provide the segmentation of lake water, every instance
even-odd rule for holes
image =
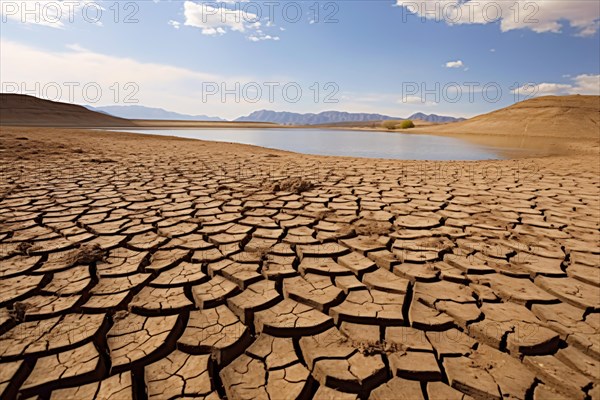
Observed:
[[[181,137],[213,141],[240,143],[307,154],[413,160],[493,160],[506,158],[506,149],[482,146],[460,139],[440,136],[387,132],[311,129],[246,129],[216,128],[218,129],[181,129],[119,130],[127,132]]]

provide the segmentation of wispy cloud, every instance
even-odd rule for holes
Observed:
[[[76,44],[68,45],[64,51],[50,51],[43,48],[32,47],[18,42],[0,39],[0,68],[2,72],[2,87],[4,91],[17,85],[25,90],[21,92],[62,101],[82,103],[87,102],[82,88],[86,85],[100,88],[103,93],[97,105],[106,105],[124,102],[125,96],[130,92],[122,90],[126,84],[131,83],[137,88],[136,93],[132,98],[147,106],[164,106],[170,104],[173,108],[194,106],[198,107],[202,82],[223,80],[219,76],[164,64],[141,62],[131,58],[123,58],[91,51]],[[89,90],[89,97],[97,97],[93,90]],[[68,88],[67,83],[74,89]]]
[[[426,99],[421,96],[407,95],[396,102],[399,104],[414,105],[418,105],[430,107],[440,104]]]

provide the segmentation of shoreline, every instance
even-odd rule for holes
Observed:
[[[46,161],[56,158],[74,157],[86,162],[82,155],[93,154],[92,161],[112,160],[112,162],[131,163],[131,156],[136,155],[154,154],[159,159],[164,151],[172,157],[190,158],[189,154],[202,154],[208,151],[211,154],[236,154],[247,155],[256,160],[287,159],[299,169],[304,162],[324,165],[353,163],[375,167],[380,164],[388,165],[393,168],[458,168],[463,171],[478,169],[482,170],[490,166],[498,166],[512,172],[526,164],[535,164],[537,170],[546,169],[562,174],[569,174],[569,165],[580,165],[579,169],[600,173],[597,148],[590,148],[588,140],[574,141],[560,153],[550,154],[520,154],[520,157],[508,157],[504,159],[476,160],[423,160],[374,158],[347,156],[306,154],[242,143],[213,141],[183,137],[115,131],[109,129],[17,127],[0,126],[0,136],[14,143],[0,147],[0,158],[8,165],[11,160],[25,164],[42,159]]]
[[[503,159],[520,159],[534,157],[545,157],[569,154],[564,149],[559,151],[555,146],[547,146],[543,149],[536,148],[535,144],[540,144],[546,138],[533,138],[534,143],[529,143],[525,146],[521,145],[515,146],[511,139],[518,139],[514,136],[494,137],[490,135],[472,135],[440,134],[425,132],[402,132],[379,129],[359,129],[341,128],[337,129],[327,128],[318,128],[307,126],[295,126],[293,127],[281,127],[296,130],[311,130],[349,132],[360,132],[390,134],[401,134],[420,135],[452,138],[471,143],[478,146],[483,150],[488,150],[502,155]],[[155,130],[165,131],[170,130],[176,131],[197,130],[224,130],[223,140],[212,140],[196,138],[191,138],[174,135],[152,135],[157,136],[175,137],[195,140],[212,141],[220,143],[234,143],[260,147],[264,146],[228,141],[226,135],[228,130],[241,131],[254,128],[240,127],[226,128],[222,127],[206,128],[155,127],[157,128],[125,128],[121,130],[109,129],[98,129],[100,130],[116,132],[124,132],[138,134],[153,134],[148,132]],[[391,160],[404,160],[400,158],[374,157],[346,155],[327,155],[297,152],[290,150],[277,149],[284,151],[289,151],[301,155],[328,156],[345,157],[378,160],[382,159]],[[478,161],[476,160],[436,160],[431,159],[422,161]],[[137,133],[138,130],[147,131],[144,133]],[[279,127],[270,127],[267,129],[276,129]],[[263,148],[270,149],[276,149],[268,147]],[[410,161],[415,159],[405,159]]]
[[[112,162],[127,165],[150,154],[154,155],[152,159],[162,159],[167,154],[170,158],[181,157],[182,164],[189,163],[190,155],[223,155],[231,163],[231,155],[237,154],[243,158],[248,156],[251,164],[256,163],[255,167],[259,169],[276,161],[287,160],[296,170],[311,169],[303,167],[303,164],[325,166],[336,170],[339,165],[354,164],[368,166],[374,169],[381,164],[393,169],[404,169],[415,174],[427,173],[434,170],[438,173],[455,169],[461,174],[468,174],[490,175],[489,168],[498,168],[501,175],[518,175],[518,171],[524,168],[526,172],[547,170],[560,175],[568,174],[573,170],[600,174],[597,151],[588,147],[585,141],[572,143],[562,154],[530,155],[513,158],[482,160],[424,160],[369,158],[363,157],[305,154],[253,145],[230,142],[221,142],[171,136],[102,130],[27,127],[0,127],[0,137],[12,140],[16,147],[9,145],[0,147],[0,157],[6,165],[10,165],[11,161],[27,166],[33,161],[37,163],[42,155],[44,162],[54,164],[57,158],[61,162],[71,157],[78,159],[80,163],[97,162]],[[155,162],[150,162],[147,168],[152,168]]]
[[[375,128],[349,127],[333,127],[295,126],[245,123],[241,126],[236,122],[224,127],[222,123],[209,123],[201,126],[179,126],[167,125],[112,127],[64,127],[9,125],[0,125],[0,129],[54,129],[72,131],[78,131],[82,130],[103,132],[124,133],[157,137],[169,137],[187,140],[209,141],[204,139],[186,138],[173,135],[155,135],[147,133],[137,133],[131,131],[142,130],[146,131],[157,130],[188,130],[217,129],[221,130],[270,129],[351,131],[356,132],[371,132],[408,135],[423,135],[454,138],[472,143],[483,148],[495,151],[506,159],[520,159],[558,157],[589,154],[600,154],[600,139],[596,140],[588,138],[572,139],[551,136],[545,137],[526,137],[522,135],[500,134],[461,134],[442,132],[432,132],[417,128],[409,130],[391,130]],[[294,153],[300,155],[327,157],[343,157],[379,160],[402,160],[385,158],[349,156],[324,155],[301,153]],[[227,137],[214,143],[229,143],[259,147],[263,146],[227,141]],[[465,161],[477,161],[475,160],[427,160],[442,162]],[[273,148],[262,147],[269,150],[286,151]],[[515,145],[515,141],[519,141],[519,145]],[[419,161],[407,159],[405,161]]]

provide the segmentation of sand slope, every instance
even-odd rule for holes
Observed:
[[[527,100],[499,110],[472,118],[463,122],[418,128],[414,130],[431,133],[466,134],[521,135],[538,137],[542,136],[551,137],[576,138],[598,138],[600,134],[600,96],[594,96],[573,95],[571,96],[546,96]]]
[[[106,127],[133,126],[132,122],[128,120],[89,110],[82,106],[40,99],[32,96],[16,94],[3,94],[0,94],[0,124],[5,125],[50,126],[55,126],[64,127],[68,126],[89,127]]]

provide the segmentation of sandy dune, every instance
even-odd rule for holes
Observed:
[[[546,96],[523,101],[506,108],[482,115],[460,122],[417,128],[413,131],[420,132],[462,134],[509,135],[539,137],[586,138],[600,138],[600,96],[590,96],[574,95],[572,96]]]
[[[575,153],[563,156],[486,162],[415,162],[308,156],[254,147],[145,135],[78,130],[1,127],[0,132],[0,393],[3,399],[37,397],[55,399],[170,399],[179,397],[245,399],[315,398],[320,399],[598,399],[600,394],[600,273],[599,252],[600,185],[597,154]]]
[[[0,124],[5,125],[46,126],[56,126],[65,127],[69,126],[86,127],[124,127],[133,126],[133,123],[128,120],[89,110],[82,106],[58,102],[49,101],[26,95],[1,93],[0,96]]]

